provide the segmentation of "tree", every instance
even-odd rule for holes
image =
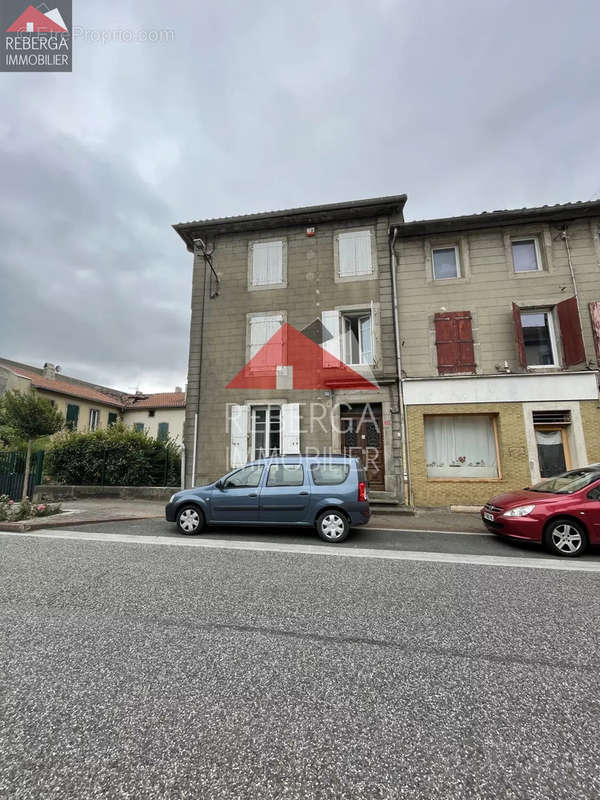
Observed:
[[[63,428],[65,423],[64,416],[56,410],[49,400],[30,389],[27,393],[16,390],[6,392],[0,400],[0,427],[3,435],[14,441],[27,442],[27,450],[22,498],[24,501],[27,496],[33,442],[40,437],[54,434]]]

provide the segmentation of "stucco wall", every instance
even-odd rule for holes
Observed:
[[[136,423],[143,423],[145,429],[151,437],[156,437],[158,433],[158,425],[163,422],[169,425],[169,436],[181,444],[183,440],[183,429],[185,417],[185,408],[177,408],[175,409],[155,409],[155,416],[149,416],[149,409],[137,410],[128,410],[124,412],[123,420],[125,425],[132,427]]]

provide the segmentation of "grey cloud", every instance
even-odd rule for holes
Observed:
[[[174,29],[175,41],[158,44],[77,42],[73,75],[5,75],[0,81],[0,101],[5,112],[0,128],[0,167],[5,190],[0,197],[0,354],[36,363],[57,359],[68,372],[118,386],[160,390],[185,382],[192,259],[169,226],[176,221],[401,192],[408,192],[407,219],[589,198],[600,193],[597,40],[600,10],[593,0],[575,0],[563,14],[546,2],[404,2],[258,3],[124,2],[110,8],[96,0],[77,5],[77,24],[86,29]]]

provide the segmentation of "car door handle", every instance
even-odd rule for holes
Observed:
[[[252,497],[256,497],[258,496],[257,493],[251,493],[247,496]]]
[[[301,496],[308,496],[309,494],[309,492],[305,491],[303,491],[298,494]]]

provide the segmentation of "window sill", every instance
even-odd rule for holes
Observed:
[[[278,289],[287,289],[287,282],[280,282],[282,283],[264,284],[256,285],[250,284],[248,287],[248,291],[260,291]]]
[[[377,280],[377,273],[374,271],[371,272],[357,275],[341,276],[337,272],[334,279],[335,283],[345,283],[361,281]]]
[[[503,477],[489,478],[479,478],[475,477],[471,478],[463,477],[465,478],[431,478],[427,477],[427,482],[434,483],[442,482],[443,483],[462,483],[466,482],[473,483],[471,482],[484,483],[497,483],[503,481]]]

